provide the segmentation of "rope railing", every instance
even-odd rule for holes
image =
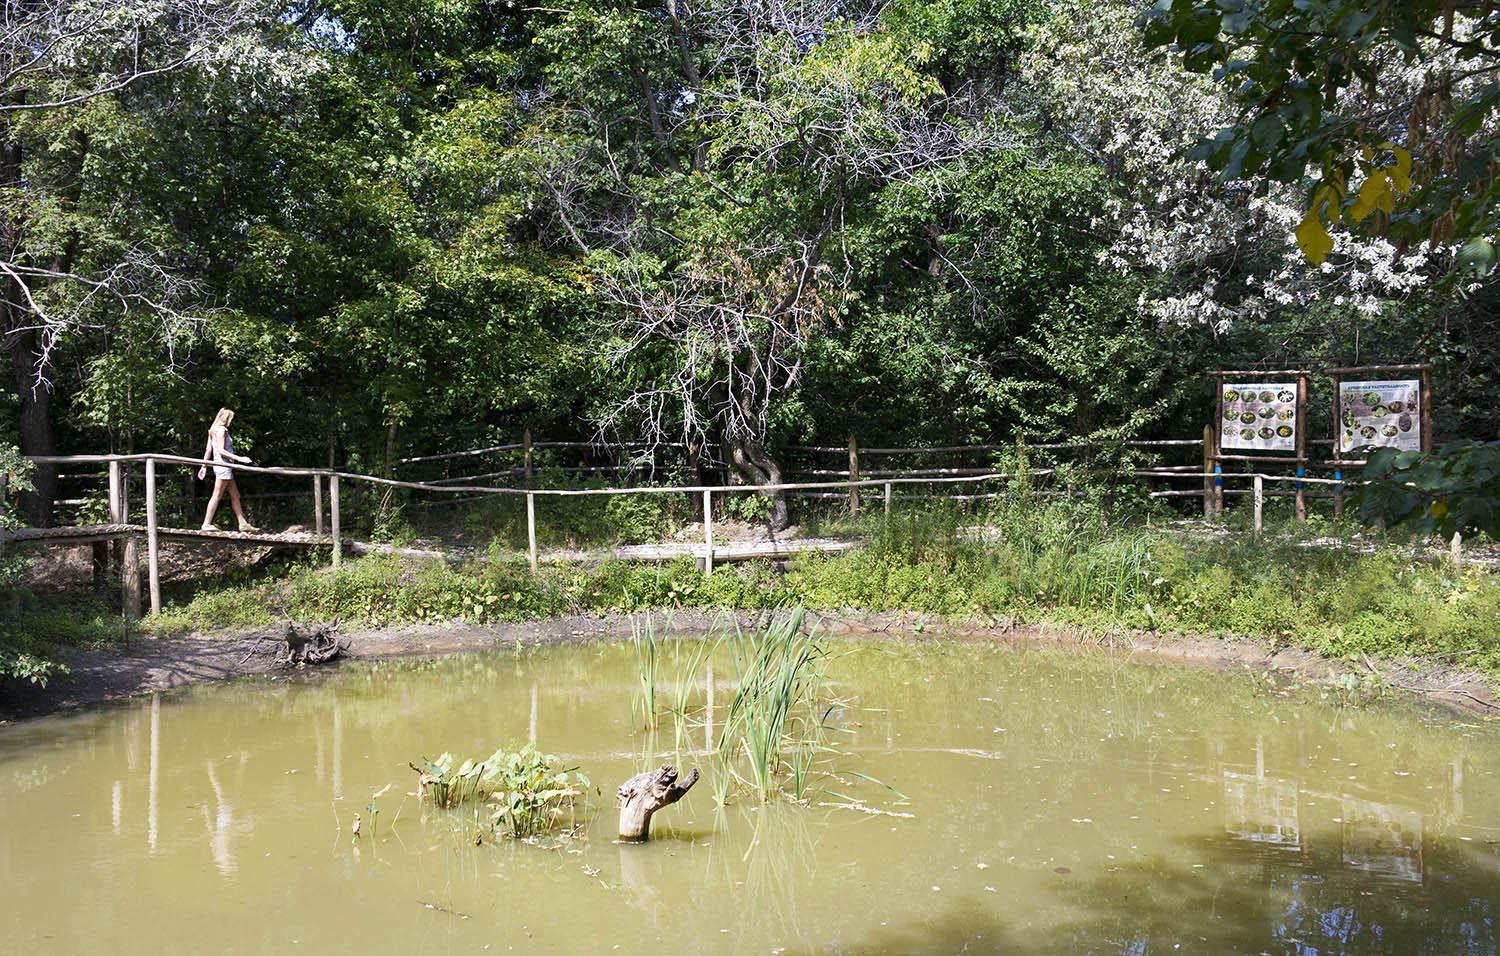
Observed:
[[[921,485],[933,490],[1051,476],[1057,473],[1054,468],[968,473],[970,469],[915,469],[919,474],[884,472],[862,477],[856,472],[832,472],[838,480],[790,481],[761,485],[643,485],[591,488],[518,488],[454,483],[454,478],[432,482],[406,481],[325,468],[287,467],[236,463],[233,470],[251,474],[312,478],[316,530],[309,543],[330,543],[334,565],[338,565],[342,554],[340,481],[433,494],[468,501],[502,497],[526,499],[529,563],[534,570],[538,567],[535,508],[536,499],[659,494],[702,495],[704,538],[702,557],[706,574],[711,573],[714,559],[712,494],[789,494],[823,497],[847,497],[855,512],[860,490],[882,489],[887,515],[897,488]],[[123,468],[132,464],[144,464],[146,483],[146,530],[152,613],[159,612],[159,536],[156,487],[158,465],[200,468],[205,460],[170,454],[141,453],[125,455],[32,456],[30,460],[39,464],[107,464],[110,485],[109,508],[110,527],[140,530],[129,524]],[[1201,469],[1197,466],[1158,466],[1121,471],[1123,475],[1156,479],[1204,481],[1202,490],[1150,492],[1154,497],[1211,497],[1221,503],[1223,494],[1254,494],[1255,534],[1261,535],[1265,483],[1295,483],[1300,502],[1303,486],[1332,485],[1341,502],[1344,490],[1364,483],[1347,479]],[[976,492],[941,496],[968,501],[999,498],[1006,492]],[[330,533],[324,537],[323,487],[328,487]],[[1252,482],[1252,489],[1226,489],[1225,483]],[[127,537],[127,564],[133,563],[133,537]],[[481,477],[500,477],[518,473],[515,469]]]
[[[946,454],[1014,451],[1018,449],[1050,451],[1125,447],[1129,448],[1180,447],[1196,446],[1202,444],[1197,439],[1176,440],[1134,440],[1082,442],[1006,444],[988,444],[893,448],[857,447],[860,454],[896,455],[905,454]],[[809,453],[848,453],[849,447],[845,446],[783,445],[786,451]]]

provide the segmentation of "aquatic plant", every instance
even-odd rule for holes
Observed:
[[[656,684],[658,664],[657,644],[653,617],[647,613],[641,618],[632,618],[632,642],[636,654],[638,673],[638,687],[632,698],[632,711],[640,714],[643,728],[650,729],[657,726],[656,711]]]
[[[467,759],[455,767],[456,758],[447,751],[435,760],[422,759],[423,766],[408,764],[419,773],[419,791],[441,808],[453,808],[467,802],[487,802],[491,805],[490,826],[496,831],[506,831],[518,839],[549,832],[561,817],[576,810],[576,800],[587,793],[590,781],[575,768],[554,771],[555,757],[541,753],[529,744],[513,752],[500,749],[489,757],[479,761]]]
[[[684,660],[683,642],[677,641],[675,648],[676,674],[671,702],[671,711],[674,719],[675,749],[680,751],[684,729],[689,720],[689,702],[700,681],[699,674],[720,644],[719,639],[691,642],[691,649]]]
[[[805,610],[799,606],[763,630],[748,635],[739,631],[725,641],[737,676],[737,688],[729,706],[717,748],[718,777],[715,788],[720,803],[725,802],[729,778],[738,776],[735,759],[743,754],[749,775],[748,782],[763,800],[778,792],[778,776],[785,767],[791,770],[794,797],[801,797],[812,761],[823,744],[823,713],[819,713],[829,656],[820,635],[803,628]]]

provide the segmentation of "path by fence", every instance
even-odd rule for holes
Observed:
[[[698,558],[706,576],[720,562],[753,558],[783,558],[805,550],[843,550],[848,542],[792,541],[754,545],[715,546],[713,495],[784,493],[845,499],[851,513],[858,513],[863,496],[879,495],[887,516],[897,495],[932,496],[968,501],[994,498],[1006,492],[983,489],[998,482],[1030,482],[1055,474],[1053,467],[1007,471],[975,465],[888,467],[860,471],[860,456],[1014,453],[1014,446],[982,445],[907,449],[846,447],[793,446],[792,452],[848,455],[848,469],[811,467],[789,472],[825,479],[755,486],[711,484],[679,485],[635,484],[611,487],[547,488],[493,486],[476,482],[519,474],[533,485],[533,448],[584,447],[584,443],[530,443],[406,460],[402,463],[469,460],[500,452],[523,452],[521,468],[423,481],[406,481],[327,469],[235,465],[235,471],[311,482],[311,531],[234,532],[163,526],[158,505],[158,477],[163,467],[199,468],[200,459],[158,454],[35,457],[36,464],[106,465],[108,477],[108,521],[55,528],[0,531],[0,551],[9,543],[39,542],[56,543],[119,542],[123,603],[128,614],[140,606],[139,545],[145,541],[150,613],[160,612],[160,545],[163,540],[209,540],[249,547],[329,548],[336,567],[346,547],[361,554],[390,548],[345,538],[340,490],[347,483],[420,492],[451,501],[510,496],[525,499],[529,565],[538,568],[536,499],[663,494],[702,496],[702,547],[686,545],[619,549],[618,558],[657,561],[689,553]],[[1200,488],[1152,490],[1152,496],[1202,496],[1205,514],[1221,512],[1226,494],[1253,495],[1255,535],[1261,534],[1267,485],[1288,484],[1301,506],[1308,486],[1327,486],[1339,499],[1348,483],[1342,476],[1333,479],[1256,473],[1227,473],[1217,464],[1212,469],[1199,465],[1159,465],[1126,469],[1124,475],[1153,481],[1202,483]],[[129,473],[138,467],[144,471],[144,524],[130,523]],[[1192,441],[1120,442],[1114,448],[1191,450],[1200,444]],[[1098,444],[1072,443],[1031,446],[1027,451],[1098,449]],[[587,560],[589,555],[562,553],[558,560]]]

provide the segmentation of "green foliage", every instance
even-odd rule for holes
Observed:
[[[551,832],[565,816],[576,811],[578,798],[586,796],[589,780],[575,769],[554,770],[556,758],[539,752],[529,744],[509,753],[502,748],[483,760],[466,759],[460,763],[448,752],[434,760],[422,759],[422,767],[412,766],[418,773],[421,792],[441,808],[450,809],[465,803],[486,802],[491,805],[490,826],[496,832],[504,832],[520,840]]]
[[[830,657],[819,635],[803,628],[804,610],[800,606],[781,616],[765,629],[748,635],[740,631],[726,640],[736,676],[736,686],[717,745],[716,797],[724,804],[731,778],[742,780],[764,801],[776,793],[784,776],[791,778],[793,798],[801,800],[813,762],[822,748],[825,734],[824,688]],[[742,763],[749,775],[741,773]]]
[[[643,728],[654,728],[657,724],[656,691],[658,676],[658,646],[652,617],[648,615],[642,620],[632,618],[632,640],[635,650],[639,674],[639,690],[633,697],[633,708],[638,711]]]
[[[1245,106],[1239,121],[1203,142],[1192,155],[1205,160],[1227,180],[1253,180],[1260,177],[1301,185],[1311,169],[1316,175],[1298,240],[1310,260],[1320,263],[1333,247],[1326,224],[1346,219],[1351,225],[1413,245],[1454,239],[1467,243],[1459,267],[1486,274],[1493,265],[1497,219],[1493,122],[1500,99],[1500,87],[1488,70],[1500,45],[1500,27],[1492,17],[1437,0],[1407,0],[1378,4],[1347,0],[1311,4],[1300,0],[1164,0],[1145,15],[1148,41],[1159,45],[1172,44],[1189,70],[1208,73],[1234,90]]]
[[[764,522],[771,513],[771,499],[764,495],[743,493],[727,495],[723,508],[728,516],[750,523]]]
[[[1363,475],[1370,482],[1355,494],[1364,523],[1406,524],[1419,534],[1437,533],[1448,539],[1456,532],[1481,532],[1500,539],[1500,442],[1464,442],[1452,442],[1432,454],[1384,448],[1372,450]]]
[[[666,526],[669,507],[663,495],[655,494],[639,495],[616,495],[608,497],[603,510],[603,522],[609,527],[614,529],[618,540],[623,543],[632,544],[652,542],[659,539]]]
[[[21,625],[22,609],[31,595],[19,583],[30,561],[0,543],[0,684],[11,681],[22,681],[43,685],[54,675],[66,672],[66,668],[53,659],[34,629]],[[28,479],[32,464],[20,455],[15,447],[0,441],[0,530],[19,526],[15,511],[18,495],[32,489]]]

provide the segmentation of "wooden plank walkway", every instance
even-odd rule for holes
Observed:
[[[0,529],[0,543],[43,542],[47,543],[74,544],[116,540],[137,535],[145,535],[148,529],[143,525],[116,524],[40,528]],[[295,546],[331,545],[332,539],[327,535],[321,536],[305,532],[240,532],[236,531],[164,528],[158,528],[158,534],[162,539],[194,541],[224,541],[248,544]]]
[[[715,563],[757,560],[782,560],[800,553],[843,553],[859,546],[856,542],[825,538],[813,538],[778,541],[731,542],[713,547]],[[696,542],[675,542],[662,544],[625,545],[597,550],[561,549],[540,552],[539,560],[545,563],[582,563],[603,557],[624,560],[667,562],[684,556],[702,558],[703,544]],[[208,542],[213,541],[248,545],[304,547],[331,546],[332,537],[306,532],[237,531],[166,528],[158,528],[159,537],[166,540]],[[71,544],[116,540],[146,533],[146,526],[131,524],[102,524],[98,525],[0,530],[0,543],[34,542]],[[384,554],[452,560],[484,560],[484,552],[473,549],[437,549],[407,548],[347,539],[342,542],[355,553]]]
[[[144,526],[125,524],[103,524],[99,525],[43,528],[0,529],[0,544],[40,541],[71,544],[115,540],[134,534],[145,534]]]
[[[38,463],[108,464],[109,523],[72,527],[0,531],[0,550],[12,543],[71,544],[121,542],[115,560],[121,567],[122,604],[132,616],[140,604],[140,576],[132,570],[140,565],[137,549],[144,539],[151,613],[160,611],[160,549],[163,541],[217,543],[249,547],[296,548],[331,547],[331,563],[337,568],[345,548],[356,553],[386,553],[458,561],[486,560],[477,549],[444,547],[426,551],[351,540],[341,534],[341,478],[389,489],[405,488],[428,493],[471,494],[478,492],[525,498],[528,542],[526,557],[533,571],[542,563],[590,562],[603,558],[642,561],[666,561],[692,557],[707,576],[715,564],[759,559],[779,561],[804,552],[838,553],[859,547],[855,543],[830,539],[762,540],[714,544],[712,495],[737,491],[716,486],[554,489],[463,487],[417,483],[321,469],[235,466],[244,472],[312,479],[314,532],[227,531],[161,527],[157,519],[157,473],[159,465],[201,467],[201,460],[152,453],[138,455],[60,456],[34,457]],[[536,537],[536,498],[654,493],[703,495],[702,542],[674,542],[596,550],[539,552]],[[126,466],[144,463],[144,526],[128,523],[130,482]],[[848,488],[854,510],[856,489],[871,483],[855,481],[749,487],[737,490],[753,494],[789,488]],[[887,511],[893,485],[917,482],[951,483],[952,478],[895,478],[884,480]],[[965,481],[1004,477],[999,474],[959,478]]]
[[[559,549],[538,552],[538,563],[584,563],[605,558],[620,560],[667,562],[683,557],[693,557],[701,563],[704,545],[694,542],[676,542],[667,544],[625,545],[594,550],[578,549]],[[713,559],[716,564],[755,560],[784,560],[801,553],[843,553],[860,547],[857,542],[819,538],[774,541],[732,542],[714,547]],[[450,550],[408,547],[346,540],[346,545],[355,554],[381,554],[440,560],[488,561],[488,552],[472,549]],[[524,557],[526,552],[515,552],[516,557]]]

